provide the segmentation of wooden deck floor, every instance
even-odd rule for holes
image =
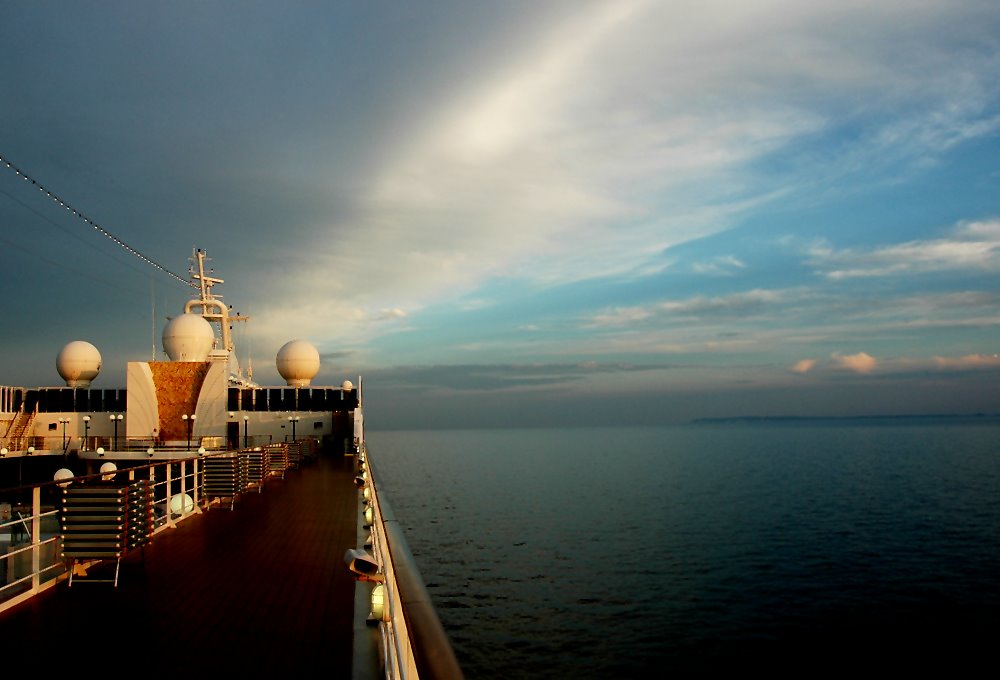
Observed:
[[[356,547],[358,495],[354,482],[354,458],[322,454],[318,460],[266,482],[261,493],[254,491],[241,495],[234,510],[215,507],[156,535],[144,551],[132,551],[121,560],[118,585],[75,577],[71,588],[66,581],[0,615],[0,638],[6,642],[7,665],[27,669],[37,661],[39,671],[104,670],[113,674],[178,672],[181,677],[208,672],[290,672],[321,669],[329,677],[351,677],[355,582],[342,560],[347,548]],[[113,572],[113,564],[88,571],[90,579]]]

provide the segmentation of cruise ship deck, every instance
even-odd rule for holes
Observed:
[[[76,576],[0,614],[0,635],[7,643],[7,664],[44,671],[70,672],[83,669],[99,673],[178,673],[181,677],[208,672],[279,671],[284,675],[309,670],[340,677],[370,677],[372,659],[359,659],[354,651],[355,629],[365,638],[364,622],[355,623],[355,580],[343,561],[346,549],[358,546],[358,502],[354,457],[324,452],[313,462],[239,496],[234,508],[215,506],[173,528],[158,532],[144,549],[131,551],[121,559],[117,585],[113,584],[115,561],[93,565],[84,576]]]

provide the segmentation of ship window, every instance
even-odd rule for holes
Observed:
[[[297,391],[298,404],[297,402],[297,410],[304,411],[310,411],[314,410],[313,405],[312,390],[309,388],[302,388]]]
[[[57,429],[57,424],[55,423],[48,423],[48,430],[53,431]]]
[[[239,410],[239,395],[240,391],[239,388],[228,388],[227,411],[235,411]]]

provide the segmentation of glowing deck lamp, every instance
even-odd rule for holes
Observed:
[[[186,494],[176,494],[169,500],[169,509],[172,514],[176,515],[188,513],[194,509],[194,502],[190,495]]]
[[[0,458],[2,458],[6,457],[7,453],[9,452],[7,448],[3,447],[4,448],[0,448]]]
[[[58,482],[58,486],[65,488],[72,482],[70,481],[59,481],[62,480],[71,480],[75,476],[71,469],[65,468],[59,468],[54,474],[53,479]]]
[[[105,481],[110,481],[114,478],[117,467],[115,463],[109,461],[101,465],[100,470],[102,474],[102,479]]]
[[[105,453],[105,451],[103,447],[98,447],[97,449],[97,453],[99,457],[104,457]]]
[[[387,604],[387,596],[386,587],[383,583],[379,583],[373,588],[371,596],[371,610],[367,620],[373,623],[389,620]]]

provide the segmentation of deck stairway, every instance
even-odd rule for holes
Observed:
[[[8,430],[3,439],[3,445],[10,450],[14,451],[27,449],[25,433],[29,431],[35,416],[35,412],[21,410],[10,424]]]

